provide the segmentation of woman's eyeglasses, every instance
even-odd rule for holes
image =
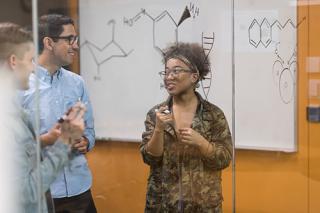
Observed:
[[[170,74],[174,77],[178,77],[180,73],[185,72],[192,72],[192,70],[184,68],[177,67],[173,69],[168,69],[168,68],[163,71],[159,72],[159,75],[162,76],[160,77],[164,79],[169,77],[170,75]]]

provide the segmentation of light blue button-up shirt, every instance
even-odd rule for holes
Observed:
[[[22,93],[22,105],[29,113],[31,120],[35,120],[36,105],[35,104],[35,93],[36,79],[39,78],[40,126],[40,135],[48,132],[62,115],[79,100],[86,104],[87,110],[84,117],[85,123],[85,130],[84,135],[89,141],[88,150],[92,149],[95,143],[95,137],[93,116],[91,104],[86,90],[84,84],[82,77],[63,68],[61,68],[55,72],[55,74],[51,76],[49,72],[44,68],[38,65],[36,75],[32,74],[29,79],[30,89]],[[68,166],[64,167],[63,171],[59,174],[54,182],[50,187],[52,196],[53,198],[70,197],[80,194],[90,189],[92,182],[92,176],[88,166],[86,158],[83,154],[78,153]]]

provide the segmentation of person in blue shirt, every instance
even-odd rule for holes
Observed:
[[[49,209],[52,213],[55,210],[47,208],[47,201],[50,205],[50,200],[45,194],[48,190],[50,185],[55,179],[58,173],[69,161],[74,155],[70,148],[74,140],[78,138],[83,134],[84,128],[84,122],[83,117],[85,110],[85,106],[78,102],[63,116],[56,128],[59,135],[47,150],[46,155],[43,155],[41,161],[37,164],[37,144],[33,127],[26,114],[19,104],[18,95],[18,90],[25,90],[29,88],[28,80],[30,74],[34,68],[32,61],[34,54],[33,40],[31,34],[20,26],[13,23],[0,23],[0,101],[1,105],[0,116],[0,132],[2,145],[6,147],[6,152],[1,154],[6,159],[1,159],[1,164],[0,168],[6,172],[1,175],[2,189],[0,193],[0,212],[19,212],[32,213],[39,212],[46,213]]]
[[[49,14],[40,17],[38,29],[39,33],[39,50],[38,65],[35,74],[31,74],[30,79],[30,89],[23,94],[22,99],[23,107],[27,109],[32,118],[35,113],[34,103],[35,101],[35,83],[37,79],[39,80],[40,118],[40,139],[43,145],[49,147],[58,138],[60,133],[57,130],[57,121],[71,106],[80,101],[86,104],[87,111],[84,116],[85,124],[85,130],[83,135],[74,141],[74,145],[72,148],[77,154],[75,158],[59,174],[50,188],[54,203],[56,212],[96,212],[95,206],[90,189],[92,184],[92,175],[89,169],[85,155],[88,151],[92,149],[95,143],[95,137],[93,115],[91,104],[85,86],[84,81],[82,77],[64,68],[63,67],[71,64],[79,48],[78,43],[78,37],[75,29],[73,20],[69,17],[57,14]]]

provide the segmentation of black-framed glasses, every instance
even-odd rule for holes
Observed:
[[[185,72],[192,72],[192,70],[185,68],[180,67],[176,67],[173,69],[168,69],[168,68],[163,71],[159,72],[159,76],[160,75],[162,79],[168,78],[170,75],[170,74],[174,77],[178,77],[180,73]]]
[[[73,45],[73,44],[78,42],[79,38],[76,34],[76,36],[72,35],[68,35],[70,36],[62,36],[50,37],[53,39],[63,39],[67,41],[68,41],[69,45]]]

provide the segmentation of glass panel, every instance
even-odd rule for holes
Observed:
[[[31,85],[32,89],[18,94],[27,113],[22,117],[31,120],[32,127],[21,119],[20,105],[10,99],[16,96],[16,85],[8,81],[16,72],[1,72],[1,107],[1,118],[0,134],[4,141],[8,141],[5,152],[0,156],[1,168],[17,168],[1,175],[1,181],[6,188],[6,196],[0,196],[9,200],[1,200],[0,212],[14,212],[15,203],[32,196],[20,196],[22,189],[32,188],[37,191],[36,200],[30,207],[35,213],[49,204],[41,200],[50,185],[52,197],[76,196],[90,188],[98,212],[143,212],[146,206],[154,209],[191,212],[208,211],[221,202],[220,186],[223,196],[222,209],[227,212],[318,212],[319,180],[318,151],[320,110],[319,95],[320,70],[318,33],[319,7],[317,1],[260,1],[256,0],[226,1],[153,1],[77,0],[40,1],[32,8],[31,1],[5,1],[7,7],[0,9],[0,22],[10,21],[25,26],[30,26],[34,23],[33,33],[37,35],[39,21],[36,17],[51,13],[57,13],[70,16],[75,24],[55,33],[49,29],[39,43],[45,45],[45,53],[41,51],[34,61],[37,68]],[[70,165],[63,167],[67,160],[65,148],[42,144],[42,160],[36,145],[36,141],[29,129],[34,129],[39,141],[46,142],[38,136],[52,132],[58,120],[79,100],[83,102],[87,109],[85,120],[86,131],[83,135],[89,143],[87,155],[73,146]],[[166,47],[177,42],[197,42],[203,51],[192,58],[186,52],[170,55]],[[204,100],[208,100],[213,106],[193,98],[198,96],[178,96],[174,92],[187,90],[202,73],[201,65],[207,66],[211,62],[209,72],[196,89]],[[164,136],[164,149],[152,145],[152,137],[159,129]],[[29,175],[23,175],[27,181],[32,177],[32,182],[16,188],[17,183],[13,176],[19,177],[26,167]],[[235,140],[236,156],[234,161],[230,139],[224,121],[228,122],[229,129]],[[170,121],[163,130],[156,123],[156,114],[162,118],[167,117]],[[175,96],[172,102],[165,102],[170,113],[156,105],[167,100],[168,94]],[[190,97],[182,109],[178,97]],[[197,64],[195,58],[204,55],[206,59]],[[40,163],[47,169],[38,173]],[[28,144],[24,146],[18,146],[10,141]],[[11,62],[1,59],[1,65]],[[92,113],[94,118],[95,136],[93,130]],[[26,153],[29,157],[20,161]],[[69,140],[79,144],[80,140]],[[43,176],[42,183],[37,175]],[[19,194],[14,200],[15,191]],[[194,130],[189,133],[189,126]]]
[[[221,204],[221,171],[223,171],[223,192],[224,200],[223,207],[227,212],[232,210],[232,172],[230,164],[232,157],[232,147],[230,135],[225,123],[227,119],[231,132],[232,122],[232,48],[231,1],[181,1],[173,3],[172,1],[105,1],[97,0],[91,1],[79,0],[80,70],[89,91],[94,111],[96,136],[98,140],[95,149],[89,153],[89,163],[94,175],[94,180],[92,189],[98,211],[131,212],[143,212],[146,206],[154,211],[195,212],[212,210]],[[158,104],[167,100],[168,94],[174,94],[174,90],[185,90],[187,81],[197,76],[197,65],[200,76],[210,60],[211,62],[210,71],[196,90],[201,96],[219,107],[222,111],[216,107],[200,101],[186,103],[187,109],[179,107],[176,99],[162,104],[168,106],[169,114],[164,115],[170,119],[174,118],[174,122],[167,124],[164,131],[160,128],[160,138],[164,137],[164,151],[153,144],[161,143],[160,139],[151,140],[152,136],[157,128],[154,109],[165,112]],[[190,47],[173,55],[165,49],[176,42],[197,42],[203,49],[192,59],[188,54]],[[177,130],[192,127],[197,138],[188,144],[182,138],[184,134],[190,134],[185,130]],[[146,165],[141,159],[140,148]],[[198,100],[192,91],[193,100]],[[193,143],[198,143],[202,146],[198,148]],[[179,61],[170,60],[172,56]],[[142,144],[140,138],[144,131]],[[161,70],[163,79],[158,75]],[[203,103],[196,109],[197,103]],[[163,63],[163,55],[167,57]],[[163,153],[162,157],[154,157]],[[103,157],[104,163],[99,160]],[[199,133],[205,137],[200,137]]]
[[[33,69],[33,59],[35,56],[35,50],[34,43],[30,29],[32,21],[31,17],[32,9],[31,1],[6,1],[2,1],[0,24],[0,73],[1,77],[0,88],[0,104],[1,102],[0,115],[1,119],[0,126],[0,135],[2,144],[4,148],[0,158],[1,163],[0,167],[2,171],[0,177],[3,188],[0,197],[0,212],[22,212],[23,210],[37,212],[38,209],[37,204],[41,198],[36,194],[41,184],[38,180],[40,180],[39,166],[40,158],[40,145],[36,141],[35,130],[31,120],[36,120],[28,117],[28,112],[23,109],[21,99],[23,92],[28,90],[29,86],[29,77]],[[35,113],[39,111],[36,103],[32,109]],[[37,88],[33,94],[38,94]]]
[[[318,7],[316,3],[310,5],[302,1],[274,1],[270,2],[252,1],[237,1],[231,15],[232,2],[202,2],[185,4],[192,16],[177,25],[184,11],[180,4],[168,7],[165,2],[157,4],[147,4],[137,1],[133,4],[128,2],[98,2],[79,1],[81,73],[87,84],[95,111],[97,136],[102,141],[109,140],[114,142],[105,143],[99,141],[95,150],[89,156],[89,161],[95,162],[92,167],[95,178],[93,192],[98,209],[126,210],[129,206],[132,211],[143,212],[144,206],[146,181],[138,175],[133,176],[128,173],[142,174],[145,179],[148,175],[148,168],[139,163],[133,167],[130,162],[140,162],[139,157],[136,152],[137,144],[127,141],[139,141],[143,122],[138,122],[155,103],[161,102],[166,94],[160,79],[155,77],[154,73],[144,70],[164,70],[160,62],[162,50],[167,41],[199,41],[196,32],[213,31],[215,54],[211,55],[214,78],[210,82],[212,86],[208,98],[223,109],[231,128],[233,117],[235,129],[231,129],[235,136],[237,149],[236,192],[236,205],[233,207],[232,175],[231,166],[222,175],[224,199],[223,207],[225,211],[250,212],[264,211],[271,212],[285,212],[290,206],[290,211],[302,212],[307,211],[316,211],[317,182],[317,123],[313,121],[309,123],[305,118],[306,106],[318,106],[317,97],[318,64],[316,35],[317,11]],[[235,56],[234,60],[235,74],[232,82],[232,42],[226,39],[233,29],[234,34]],[[99,156],[110,156],[107,160],[110,164],[98,163]],[[205,10],[213,7],[218,10],[209,14]],[[107,177],[100,173],[109,173],[110,181],[102,181]],[[232,14],[234,19],[234,28],[227,28],[231,23]],[[184,185],[182,190],[195,189],[188,185]],[[124,189],[124,185],[134,189],[129,192]],[[104,97],[99,94],[100,90],[106,90]],[[236,98],[232,109],[232,94]],[[100,180],[105,185],[107,189],[100,187]],[[207,26],[208,20],[221,20],[212,22]],[[191,28],[193,33],[183,34]],[[123,206],[123,196],[128,205]],[[205,96],[205,89],[200,93]],[[115,197],[108,197],[111,192]],[[213,13],[219,18],[211,17]],[[233,85],[235,93],[231,94]],[[218,35],[223,32],[224,38]],[[137,95],[141,101],[136,101]]]
[[[306,119],[306,107],[309,101],[307,93],[308,87],[308,51],[312,44],[307,42],[310,37],[310,7],[306,1],[244,1],[236,1],[234,13],[235,17],[235,53],[236,117],[236,139],[236,168],[235,172],[236,182],[235,187],[236,199],[235,208],[237,212],[317,212],[316,204],[311,202],[316,193],[311,193],[311,182],[318,184],[310,180],[310,174],[316,170],[310,167],[311,153],[314,148],[313,141],[317,138],[310,135],[311,126]]]
[[[320,74],[319,63],[320,45],[318,37],[320,30],[318,23],[319,21],[319,13],[320,9],[319,2],[311,1],[307,4],[301,0],[300,5],[301,16],[306,16],[308,19],[308,25],[304,29],[309,31],[301,36],[305,45],[300,47],[303,51],[304,60],[301,66],[306,65],[303,67],[305,71],[302,83],[305,87],[307,93],[300,95],[304,98],[301,107],[303,109],[309,106],[308,116],[309,120],[306,126],[306,120],[303,124],[304,129],[302,133],[305,138],[308,138],[307,151],[308,153],[309,165],[308,171],[304,175],[309,178],[309,212],[316,212],[319,207],[319,203],[317,201],[317,197],[319,197],[320,178],[319,161],[319,133],[320,127],[319,123],[320,115],[319,117],[320,95],[319,90]]]

